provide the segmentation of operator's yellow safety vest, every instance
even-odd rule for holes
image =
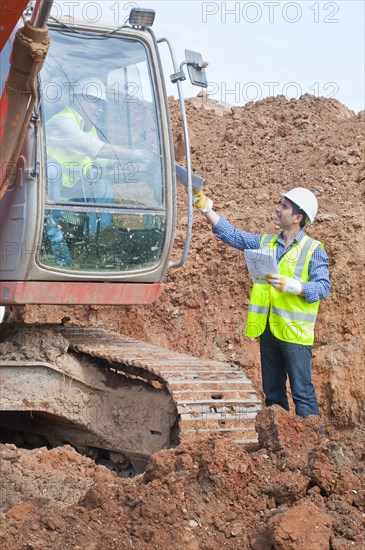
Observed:
[[[285,292],[281,293],[275,290],[271,285],[254,283],[252,290],[245,333],[246,336],[255,338],[261,335],[264,331],[268,320],[271,332],[275,337],[283,341],[305,345],[312,345],[314,340],[314,327],[319,306],[319,301],[314,303],[307,303],[303,296],[295,295]],[[288,252],[283,256],[278,265],[278,270],[281,275],[304,282],[309,280],[308,270],[309,262],[315,249],[322,244],[305,235],[300,242],[296,242]],[[260,249],[276,249],[278,235],[263,235],[260,244]]]
[[[74,186],[80,179],[83,175],[84,169],[92,165],[92,159],[86,155],[83,156],[61,147],[47,145],[47,154],[58,162],[62,171],[63,185],[70,188]],[[75,120],[81,130],[83,118],[74,110],[70,107],[67,107],[52,117],[48,122],[53,121],[59,117],[68,117]],[[93,126],[91,130],[84,133],[97,137],[97,129]]]

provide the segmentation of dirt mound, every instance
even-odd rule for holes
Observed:
[[[0,541],[3,550],[36,549],[118,549],[123,548],[150,549],[169,548],[189,550],[225,548],[263,550],[271,548],[301,550],[363,548],[365,544],[364,528],[365,484],[365,432],[355,432],[350,436],[334,442],[318,437],[314,418],[304,420],[294,417],[279,407],[273,407],[259,414],[257,421],[260,443],[256,447],[246,448],[231,444],[220,437],[188,440],[173,451],[161,451],[152,458],[144,474],[131,480],[118,478],[104,467],[95,465],[90,459],[80,456],[70,447],[52,449],[20,450],[11,445],[0,445],[0,468],[6,481],[0,504],[3,525]]]

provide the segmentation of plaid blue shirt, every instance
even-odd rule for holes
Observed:
[[[305,300],[309,303],[313,303],[325,298],[329,293],[331,285],[330,285],[328,265],[328,257],[322,246],[318,246],[314,251],[310,260],[308,269],[309,273],[309,281],[303,283]],[[240,230],[221,217],[219,221],[213,229],[214,234],[229,245],[239,250],[252,249],[259,249],[262,236],[262,234],[254,234]],[[285,249],[282,233],[278,236],[276,252],[276,259],[278,263],[287,251],[291,249],[295,241],[299,243],[305,235],[304,229],[301,229],[296,236],[291,244]]]

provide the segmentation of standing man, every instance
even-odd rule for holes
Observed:
[[[320,415],[312,377],[312,346],[314,338],[314,327],[320,301],[328,295],[330,288],[327,255],[321,243],[308,237],[304,230],[305,223],[313,223],[318,207],[317,200],[314,194],[307,189],[298,187],[286,192],[275,208],[274,223],[282,231],[278,234],[253,234],[239,230],[212,210],[213,202],[200,192],[195,192],[196,198],[194,204],[204,215],[213,228],[213,233],[229,245],[240,250],[251,249],[274,249],[278,266],[278,273],[266,276],[267,284],[254,284],[252,289],[245,335],[251,337],[260,337],[260,347],[262,378],[266,406],[277,404],[289,411],[286,387],[287,378],[289,378],[296,414],[304,418],[310,415]]]

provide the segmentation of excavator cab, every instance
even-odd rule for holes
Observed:
[[[21,303],[105,303],[150,303],[161,293],[163,276],[169,266],[175,231],[175,164],[167,97],[156,38],[145,19],[155,14],[150,10],[133,9],[128,24],[118,29],[75,22],[48,21],[51,44],[41,72],[37,78],[37,99],[14,176],[0,204],[2,224],[1,239],[2,254],[1,277],[2,303],[6,305]],[[189,76],[203,74],[203,80],[194,83],[206,86],[204,66],[198,66],[202,56],[188,51]],[[171,78],[179,86],[186,75],[177,66],[169,43],[175,71]],[[188,157],[187,184],[191,176]]]
[[[173,226],[173,194],[166,181],[174,181],[171,146],[166,121],[166,106],[158,91],[162,83],[153,84],[157,80],[152,58],[152,48],[148,41],[130,37],[113,35],[102,40],[97,32],[83,33],[83,40],[88,36],[88,47],[80,49],[80,36],[69,30],[51,28],[51,49],[41,75],[42,115],[41,143],[45,186],[42,235],[36,261],[48,275],[53,270],[77,277],[105,277],[106,272],[131,281],[142,273],[150,280],[159,280],[168,260]],[[88,133],[76,126],[81,122],[93,129]],[[82,131],[89,143],[79,144],[78,138]],[[111,150],[104,156],[102,143],[108,144]]]

